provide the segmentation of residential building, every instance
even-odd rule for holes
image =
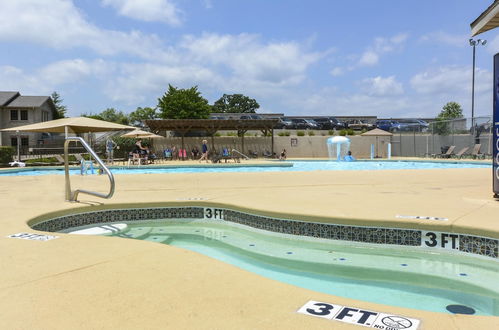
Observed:
[[[19,92],[9,91],[0,91],[0,127],[1,129],[14,127],[52,120],[55,110],[55,106],[50,96],[22,96]],[[21,147],[25,147],[42,144],[47,135],[46,133],[38,133],[20,132]],[[5,146],[17,146],[17,136],[16,132],[0,132],[0,145]]]

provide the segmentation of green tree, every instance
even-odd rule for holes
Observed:
[[[250,98],[247,96],[240,94],[231,94],[233,95],[222,94],[224,95],[213,104],[212,112],[227,113],[255,113],[260,106],[255,99]]]
[[[158,117],[156,111],[156,109],[148,107],[143,108],[141,107],[137,107],[137,109],[129,114],[129,120],[132,125],[137,126],[143,126],[142,122],[145,120],[150,120],[155,119]]]
[[[166,119],[207,119],[209,116],[211,107],[206,99],[202,97],[196,86],[186,89],[179,89],[169,84],[168,90],[162,97],[158,99],[158,104],[157,108],[160,109],[160,117]]]
[[[462,108],[460,104],[456,102],[447,102],[443,107],[436,119],[434,130],[437,134],[443,135],[447,135],[451,133],[451,127],[450,122],[452,119],[463,118],[463,113]]]
[[[100,113],[93,115],[95,114],[83,114],[83,116],[87,117],[106,121],[113,122],[125,125],[129,125],[129,119],[126,114],[113,108],[107,108]]]
[[[52,100],[55,106],[55,110],[53,113],[53,118],[56,119],[64,118],[67,110],[66,106],[62,104],[63,100],[60,96],[55,90],[51,95]]]

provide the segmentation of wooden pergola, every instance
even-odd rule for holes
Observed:
[[[237,135],[241,137],[242,152],[244,153],[244,135],[249,130],[260,130],[266,137],[270,132],[271,138],[271,152],[274,153],[274,127],[277,123],[278,119],[233,120],[208,119],[166,119],[162,120],[146,120],[145,123],[153,133],[159,134],[162,130],[179,132],[181,135],[181,140],[182,148],[184,148],[184,138],[186,134],[192,131],[206,131],[207,135],[211,137],[212,148],[214,151],[214,136],[217,131],[228,130],[237,130]]]

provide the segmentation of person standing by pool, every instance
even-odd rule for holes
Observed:
[[[202,143],[202,155],[198,162],[200,162],[204,159],[208,164],[208,153],[207,140],[203,140]]]
[[[114,147],[115,149],[118,145],[110,138],[106,140],[106,146],[107,160],[108,164],[114,162]]]

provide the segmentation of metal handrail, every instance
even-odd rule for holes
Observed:
[[[73,202],[77,201],[78,194],[83,193],[91,195],[102,198],[108,199],[112,197],[114,193],[115,187],[115,183],[113,174],[111,173],[109,169],[93,150],[91,148],[81,137],[67,137],[64,144],[64,155],[65,177],[65,191],[66,201],[70,201]],[[106,194],[85,190],[81,189],[77,189],[72,193],[71,189],[69,173],[68,150],[70,141],[79,141],[83,146],[97,162],[101,167],[107,175],[110,181],[110,191]]]
[[[246,158],[246,160],[247,160],[251,159],[246,155],[242,153],[235,149],[232,149],[232,152],[235,152],[242,156]]]

